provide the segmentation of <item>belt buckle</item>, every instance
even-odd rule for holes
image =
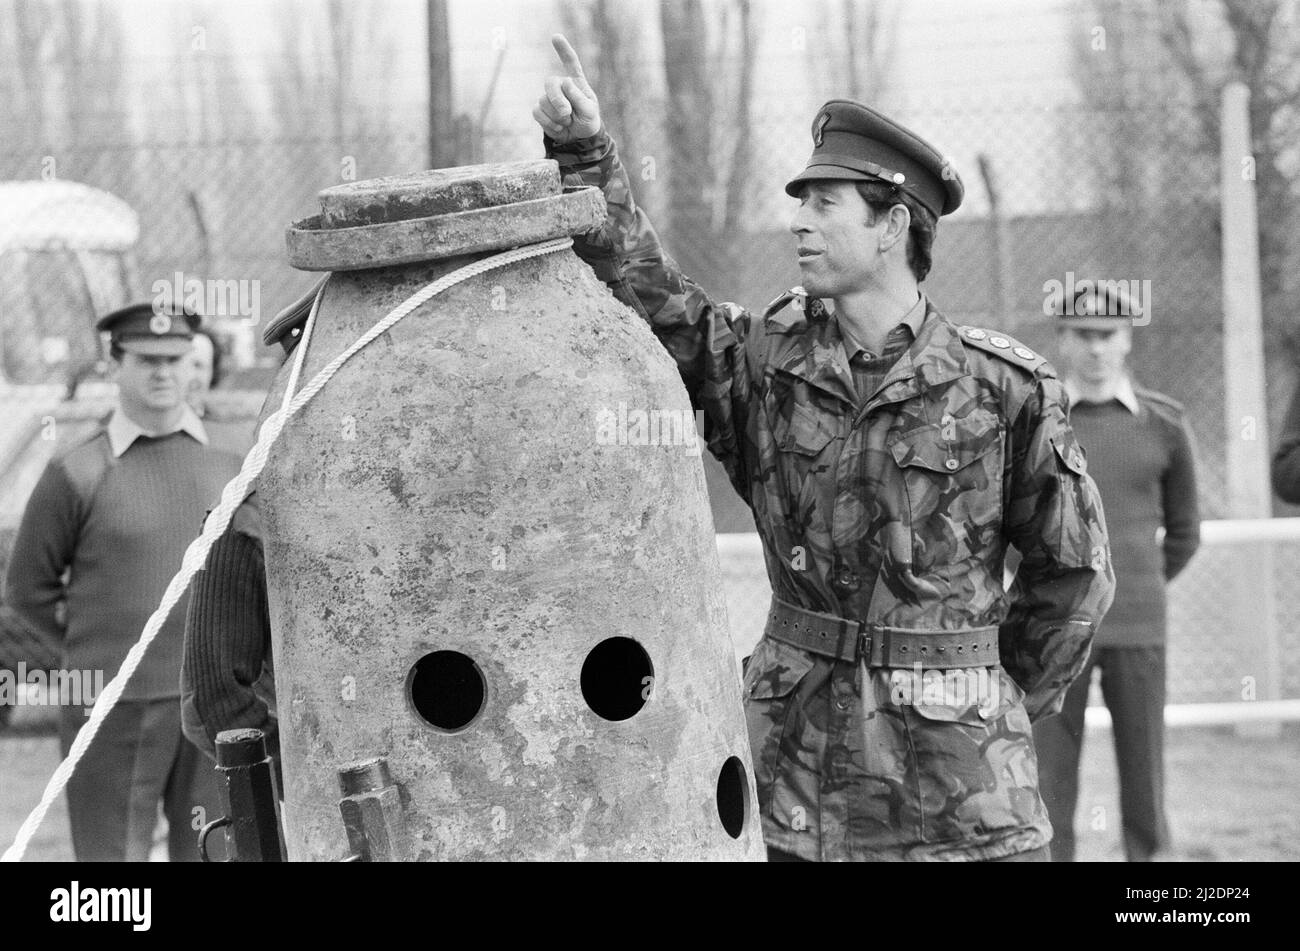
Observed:
[[[870,665],[873,627],[867,623],[869,622],[859,621],[859,631],[857,637],[857,661]]]

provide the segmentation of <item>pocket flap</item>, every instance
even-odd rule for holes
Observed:
[[[931,684],[925,685],[920,698],[915,698],[911,705],[918,715],[930,721],[961,723],[976,725],[999,718],[1024,699],[1024,692],[1000,666],[928,671],[923,676],[938,675]]]
[[[815,411],[803,404],[795,403],[787,420],[777,420],[774,430],[778,450],[813,456],[818,454],[834,436],[834,433]]]
[[[888,447],[900,467],[916,467],[947,474],[960,470],[1000,447],[1002,435],[997,415],[981,409],[961,418],[922,426],[894,439]]]
[[[764,636],[759,642],[749,660],[744,679],[744,695],[747,699],[760,700],[781,698],[790,695],[815,663],[814,657],[811,653]]]
[[[1051,442],[1060,461],[1067,469],[1079,476],[1086,474],[1086,457],[1082,448],[1071,430],[1066,430],[1061,433],[1052,437]]]

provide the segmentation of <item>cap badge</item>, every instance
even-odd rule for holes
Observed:
[[[172,326],[172,320],[171,316],[165,313],[155,313],[151,318],[149,322],[149,327],[152,333],[159,335],[164,335],[170,333]]]
[[[822,112],[818,117],[814,125],[813,134],[813,139],[815,147],[822,147],[824,140],[824,131],[832,116],[827,112]]]

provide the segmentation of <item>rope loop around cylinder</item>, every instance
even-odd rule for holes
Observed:
[[[138,641],[129,650],[119,670],[97,698],[88,721],[78,733],[69,752],[51,776],[37,805],[30,812],[0,862],[20,861],[39,826],[79,763],[172,610],[185,594],[195,574],[205,565],[210,549],[225,530],[266,463],[270,451],[288,423],[355,354],[422,305],[452,287],[477,275],[524,260],[564,250],[571,246],[572,238],[561,238],[509,250],[475,261],[422,287],[386,315],[312,377],[302,390],[295,392],[303,368],[311,333],[328,281],[319,289],[295,354],[289,382],[282,405],[263,422],[256,442],[242,463],[240,472],[224,487],[219,504],[210,513],[199,536],[190,543],[183,557],[181,567],[168,584],[160,603],[147,622]]]

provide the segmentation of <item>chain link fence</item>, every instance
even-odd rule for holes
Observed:
[[[1152,134],[1140,144],[1140,158],[1121,165],[1114,156],[1136,130],[1166,130],[1190,125],[1190,106],[1170,101],[1127,110],[1001,102],[955,111],[932,104],[901,102],[896,116],[939,145],[966,181],[967,203],[939,226],[934,268],[923,289],[953,321],[999,328],[1054,358],[1054,330],[1043,309],[1047,282],[1089,278],[1149,282],[1151,323],[1135,329],[1132,362],[1137,380],[1184,403],[1197,443],[1202,518],[1225,517],[1225,449],[1228,438],[1243,438],[1224,421],[1219,218],[1214,196],[1217,168],[1202,149],[1172,148],[1173,137]],[[60,152],[56,175],[115,194],[139,214],[139,241],[124,260],[117,288],[88,296],[56,291],[50,256],[60,248],[6,250],[6,286],[0,290],[0,338],[7,353],[45,347],[32,330],[72,316],[86,329],[106,307],[151,295],[155,282],[186,278],[256,282],[260,310],[236,318],[257,326],[309,287],[314,278],[285,264],[284,229],[291,221],[314,213],[316,191],[344,180],[402,173],[425,167],[426,143],[421,133],[371,135],[363,141],[255,139],[194,144],[86,146]],[[754,311],[799,279],[787,224],[795,206],[781,188],[808,158],[810,110],[806,102],[776,102],[752,118],[753,157],[739,172],[715,161],[688,161],[668,149],[659,130],[663,100],[647,100],[635,116],[637,144],[623,155],[636,189],[674,258],[715,297],[737,301]],[[1171,701],[1237,699],[1252,659],[1242,655],[1222,588],[1243,554],[1240,548],[1204,551],[1171,590]],[[767,605],[761,559],[728,566],[737,639],[757,637]],[[1300,602],[1293,595],[1300,543],[1277,544],[1273,562],[1279,599],[1275,609],[1286,659],[1300,628]],[[488,127],[482,137],[482,158],[491,162],[540,155],[540,139],[525,114],[509,126]],[[752,532],[753,520],[709,459],[709,478],[719,532]],[[0,180],[42,180],[42,157],[0,146]],[[743,214],[729,226],[716,204],[729,186],[728,174],[742,174]],[[674,188],[701,195],[713,205],[705,214],[684,215]],[[1300,666],[1289,658],[1282,673],[1288,696],[1300,696]],[[17,522],[23,500],[1,499],[0,528]],[[278,356],[258,346],[252,360],[270,367]],[[235,375],[234,386],[267,377]],[[0,475],[15,461],[0,458]]]

